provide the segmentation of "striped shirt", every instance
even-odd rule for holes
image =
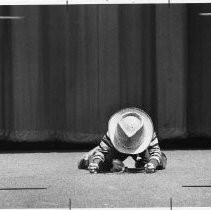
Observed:
[[[91,152],[92,154],[92,160],[97,163],[99,164],[99,162],[104,162],[105,160],[105,155],[108,154],[108,153],[116,150],[107,134],[105,135],[104,135],[99,145]],[[147,149],[149,153],[150,156],[149,161],[150,162],[154,164],[155,168],[161,163],[161,151],[159,146],[158,139],[155,132],[154,131],[152,139]],[[139,156],[140,158],[140,154],[136,154],[136,160]],[[129,157],[129,154],[128,155]]]
[[[158,161],[159,164],[161,161],[161,151],[159,146],[158,139],[155,132],[154,131],[152,139],[149,145],[148,149],[150,156],[150,160],[154,159]]]

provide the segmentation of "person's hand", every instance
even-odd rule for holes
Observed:
[[[145,172],[148,173],[154,173],[155,172],[155,168],[153,164],[151,163],[147,163],[146,165],[145,163],[144,169],[145,167]]]
[[[99,169],[99,167],[97,163],[90,163],[88,167],[89,172],[92,173],[98,173]]]

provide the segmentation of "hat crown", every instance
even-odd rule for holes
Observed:
[[[119,125],[124,132],[128,138],[129,138],[135,135],[137,132],[138,131],[142,128],[143,124],[143,122],[141,118],[136,116],[132,116],[130,115],[125,117],[120,120]]]
[[[131,114],[123,115],[122,117],[118,123],[117,124],[116,132],[115,133],[115,137],[121,142],[123,147],[128,148],[137,148],[141,144],[140,140],[141,141],[140,137],[142,133],[143,122],[140,116],[133,113],[129,113]]]

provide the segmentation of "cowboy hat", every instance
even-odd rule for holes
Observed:
[[[148,114],[142,110],[137,108],[126,108],[119,111],[112,115],[108,123],[108,134],[112,143],[117,150],[122,153],[131,154],[137,154],[142,152],[147,149],[152,139],[153,133],[154,130],[152,121]]]

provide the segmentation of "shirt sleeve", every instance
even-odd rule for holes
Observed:
[[[155,168],[161,163],[161,151],[159,145],[157,136],[155,132],[154,131],[153,136],[152,141],[151,141],[149,146],[148,149],[150,156],[149,163],[152,163],[153,164]]]
[[[97,163],[99,166],[99,164],[104,162],[105,160],[105,155],[111,150],[112,146],[110,142],[110,140],[107,135],[104,135],[99,145],[94,154],[92,158],[92,162]]]

